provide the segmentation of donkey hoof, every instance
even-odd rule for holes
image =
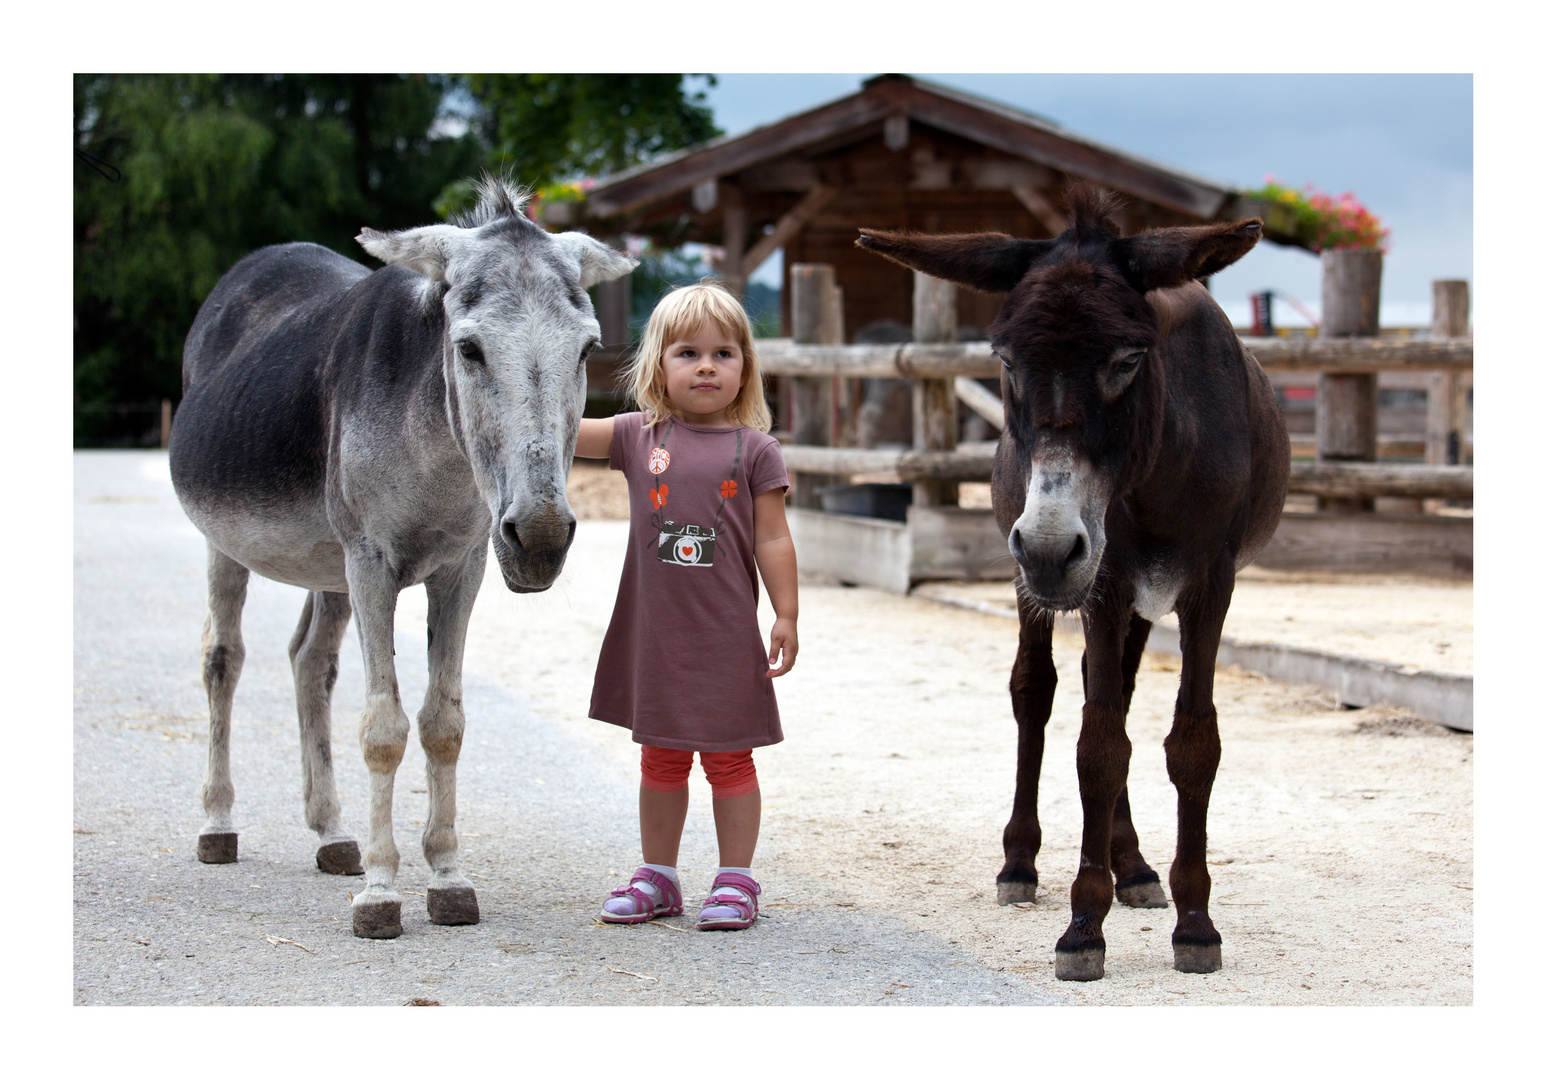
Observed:
[[[1070,981],[1093,981],[1103,979],[1105,950],[1104,946],[1095,946],[1069,952],[1055,950],[1055,975],[1059,980]]]
[[[325,873],[340,875],[363,875],[363,868],[358,844],[352,840],[330,842],[321,846],[316,853],[316,863],[319,870]]]
[[[402,934],[401,915],[401,898],[395,893],[384,893],[373,895],[363,894],[355,898],[353,905],[353,932],[355,936],[370,939],[393,939]]]
[[[238,834],[234,832],[200,833],[198,840],[197,856],[200,862],[211,864],[233,863],[237,861],[238,845]]]
[[[1208,973],[1218,971],[1222,967],[1221,944],[1202,944],[1173,942],[1174,962],[1173,966],[1175,970],[1187,973]]]
[[[1017,903],[1035,903],[1037,885],[1035,881],[1030,882],[1016,881],[997,882],[997,903],[1001,906]]]
[[[1140,879],[1129,881],[1116,887],[1116,898],[1126,906],[1136,908],[1166,908],[1168,903],[1157,875],[1153,875],[1151,880]]]
[[[475,890],[469,886],[457,886],[446,888],[431,887],[426,890],[428,911],[431,923],[437,925],[473,925],[481,921]]]

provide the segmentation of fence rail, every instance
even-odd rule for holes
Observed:
[[[828,345],[798,344],[789,338],[758,340],[757,349],[760,365],[767,374],[792,377],[997,378],[1002,366],[985,341],[944,344]],[[1374,338],[1317,338],[1241,337],[1244,344],[1267,371],[1323,371],[1341,374],[1378,373],[1388,371],[1464,371],[1473,368],[1472,339]]]
[[[996,443],[966,443],[951,451],[886,450],[788,444],[782,447],[786,467],[793,471],[825,474],[860,475],[890,482],[913,482],[933,480],[984,481],[990,479]],[[1465,466],[1398,465],[1367,463],[1292,462],[1288,489],[1293,493],[1327,497],[1472,499],[1473,495],[1473,467]]]

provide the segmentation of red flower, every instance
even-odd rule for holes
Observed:
[[[723,499],[727,500],[734,497],[737,491],[737,483],[733,480],[728,480],[723,482],[720,489]]]
[[[650,497],[652,505],[655,509],[660,509],[665,505],[669,489],[667,485],[662,484],[657,488],[652,488],[650,492]]]

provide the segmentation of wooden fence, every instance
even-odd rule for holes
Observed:
[[[957,400],[999,427],[1003,424],[1002,402],[976,379],[998,378],[1000,367],[987,342],[955,342],[953,287],[921,274],[915,276],[915,342],[899,344],[842,344],[840,291],[828,266],[796,265],[791,271],[792,338],[761,340],[757,346],[763,371],[784,381],[783,411],[790,435],[783,452],[795,481],[793,514],[812,545],[828,549],[813,568],[863,582],[863,562],[876,562],[877,541],[854,530],[900,527],[895,523],[817,522],[818,488],[857,475],[914,484],[909,524],[915,548],[926,532],[939,550],[894,552],[912,566],[905,575],[894,566],[884,573],[890,588],[929,576],[1002,577],[1012,572],[987,514],[956,510],[958,483],[990,478],[994,443],[957,444]],[[1431,338],[1242,337],[1245,345],[1268,372],[1317,373],[1322,388],[1353,383],[1354,395],[1318,392],[1317,460],[1291,463],[1290,492],[1315,497],[1324,517],[1352,516],[1317,531],[1337,534],[1338,551],[1307,539],[1303,522],[1283,531],[1297,567],[1324,559],[1330,568],[1471,572],[1471,521],[1445,520],[1422,525],[1368,512],[1375,498],[1425,500],[1427,509],[1473,497],[1473,468],[1457,462],[1464,437],[1465,402],[1473,361],[1472,340],[1465,333],[1465,282],[1436,282],[1437,325]],[[1430,405],[1425,464],[1396,464],[1376,461],[1376,375],[1387,372],[1427,373]],[[900,378],[913,380],[913,447],[904,451],[854,446],[859,378]],[[1381,535],[1364,563],[1349,541],[1350,528]],[[1360,456],[1327,445],[1330,438],[1369,449]]]

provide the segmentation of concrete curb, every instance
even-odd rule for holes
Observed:
[[[1279,681],[1319,686],[1332,691],[1340,705],[1361,706],[1388,704],[1404,708],[1423,718],[1456,730],[1473,732],[1473,677],[1430,671],[1408,666],[1269,643],[1239,642],[1226,637],[1221,642],[1216,663],[1255,671]],[[912,595],[935,602],[1015,620],[1016,612],[1004,606],[950,595],[924,586],[913,589]],[[1180,656],[1179,631],[1171,626],[1157,625],[1152,629],[1147,647],[1153,652]],[[1080,633],[1080,623],[1074,615],[1059,615],[1055,625],[1065,631]]]

